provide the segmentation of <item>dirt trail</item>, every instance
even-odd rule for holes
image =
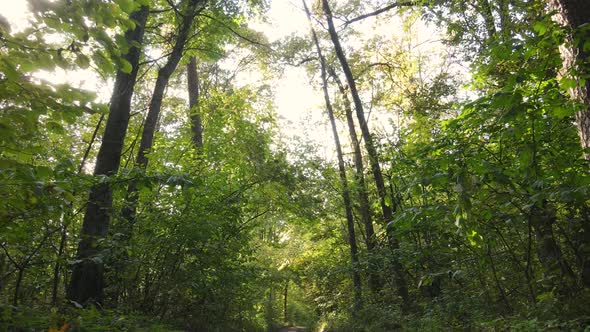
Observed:
[[[307,331],[305,327],[296,326],[292,326],[290,327],[282,327],[282,328],[277,331],[279,332],[305,332]]]

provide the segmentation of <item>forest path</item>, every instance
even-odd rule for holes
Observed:
[[[292,326],[290,327],[282,327],[282,328],[277,331],[279,332],[303,332],[307,331],[305,327],[297,326]]]

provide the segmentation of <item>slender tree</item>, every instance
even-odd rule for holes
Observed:
[[[68,298],[79,303],[93,302],[102,303],[104,283],[103,276],[103,265],[99,253],[99,241],[106,237],[110,221],[110,216],[112,204],[112,189],[106,180],[91,188],[82,227],[81,236],[76,255],[77,260],[73,267],[72,274],[68,290]],[[142,6],[130,15],[136,26],[125,33],[125,39],[130,46],[128,53],[122,57],[131,65],[130,73],[119,69],[117,73],[113,92],[110,102],[109,113],[102,142],[97,157],[94,172],[94,176],[111,176],[116,175],[120,164],[121,155],[129,121],[131,102],[139,67],[139,61],[145,26],[149,10],[149,6]]]
[[[316,33],[311,24],[311,16],[305,0],[302,0],[310,25],[312,36],[320,63],[322,83],[322,87],[326,108],[330,122],[336,148],[340,180],[343,190],[342,194],[345,208],[347,223],[349,242],[353,272],[354,297],[355,307],[354,312],[356,313],[361,307],[362,292],[360,274],[358,270],[359,262],[358,255],[358,251],[354,226],[354,218],[352,209],[352,205],[343,154],[335,119],[332,105],[328,89],[327,70],[326,61],[322,53]]]
[[[172,75],[176,69],[182,57],[185,46],[189,38],[194,19],[198,12],[204,8],[201,4],[205,3],[206,0],[188,0],[181,3],[179,7],[187,6],[182,12],[176,13],[180,22],[174,45],[165,65],[159,69],[156,81],[145,122],[135,163],[136,167],[145,170],[148,164],[147,153],[152,147],[158,120],[160,113],[165,90]],[[127,237],[131,236],[131,229],[135,221],[138,196],[137,180],[132,180],[127,189],[126,201],[122,210],[122,216],[126,222],[126,229],[125,234]]]
[[[200,114],[198,109],[200,93],[199,88],[199,84],[197,68],[197,62],[195,56],[191,56],[187,65],[187,79],[188,83],[189,105],[190,116],[191,122],[192,140],[196,147],[199,148],[203,146],[202,122]]]
[[[364,113],[362,102],[356,86],[356,83],[347,59],[340,42],[339,37],[334,24],[332,12],[329,4],[327,0],[322,0],[322,6],[328,25],[328,32],[333,43],[335,52],[346,78],[353,101],[367,152],[369,157],[369,161],[377,189],[383,214],[384,220],[386,225],[393,220],[393,211],[389,203],[386,201],[387,193],[377,153]],[[395,278],[397,290],[403,301],[406,308],[409,304],[410,300],[407,288],[405,273],[395,254],[392,257],[392,267]],[[387,227],[389,245],[392,251],[399,249],[399,244],[390,227]]]
[[[54,266],[52,292],[52,299],[51,303],[53,306],[57,305],[58,290],[60,275],[60,271],[62,268],[61,262],[64,256],[65,251],[68,239],[68,225],[67,221],[72,219],[73,210],[72,208],[72,204],[70,203],[66,212],[64,212],[61,218],[61,231],[59,244],[58,246],[57,259]],[[102,113],[93,132],[89,143],[84,153],[81,161],[76,173],[76,175],[80,175],[86,164],[90,152],[95,142],[105,116]]]
[[[329,67],[328,71],[336,83],[344,103],[344,107],[351,144],[353,148],[355,171],[355,180],[357,188],[359,203],[359,209],[361,217],[361,221],[364,226],[366,238],[365,241],[369,257],[370,267],[368,278],[370,288],[374,293],[382,287],[380,278],[374,266],[378,264],[376,258],[377,240],[373,225],[367,188],[364,173],[364,164],[359,140],[357,135],[353,116],[351,103],[348,97],[347,90],[336,73],[333,67]]]

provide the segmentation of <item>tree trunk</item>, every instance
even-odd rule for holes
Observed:
[[[52,306],[56,306],[57,302],[59,282],[59,274],[61,267],[60,261],[63,257],[66,244],[67,240],[67,226],[64,222],[65,218],[62,218],[61,232],[59,246],[58,251],[57,260],[54,267],[53,279],[52,292],[52,300],[51,302]]]
[[[329,71],[338,86],[340,92],[343,99],[350,139],[353,148],[355,171],[355,179],[357,187],[360,208],[361,220],[364,226],[366,235],[366,245],[369,258],[369,262],[368,281],[371,291],[376,292],[382,288],[382,283],[376,270],[378,266],[378,260],[376,259],[377,239],[375,234],[370,210],[370,206],[364,173],[364,167],[362,155],[353,117],[351,103],[347,94],[346,89],[340,80],[334,69],[330,66]]]
[[[362,102],[360,98],[352,72],[340,43],[339,37],[334,26],[332,14],[329,4],[327,0],[322,0],[322,7],[327,20],[330,37],[333,43],[336,54],[348,83],[355,107],[357,116],[369,158],[371,168],[377,189],[384,218],[384,222],[387,228],[388,243],[392,251],[392,262],[391,264],[396,283],[397,290],[403,301],[406,308],[410,305],[410,300],[407,288],[405,273],[401,265],[397,259],[395,252],[400,247],[390,227],[387,227],[388,223],[392,221],[393,217],[393,212],[386,200],[387,194],[380,166],[376,149],[365,118]]]
[[[289,279],[287,279],[285,283],[284,294],[284,304],[283,308],[284,320],[285,324],[288,324],[288,312],[287,308],[288,300],[288,293]]]
[[[572,30],[572,34],[567,39],[566,44],[561,46],[560,49],[564,64],[564,70],[569,71],[573,69],[578,77],[572,77],[579,82],[578,86],[570,90],[571,97],[579,101],[585,105],[585,108],[576,114],[576,122],[581,143],[582,148],[586,149],[590,148],[590,80],[580,80],[580,78],[590,73],[589,66],[586,59],[590,56],[590,52],[584,52],[583,48],[584,42],[590,41],[590,31],[574,31],[581,26],[590,22],[590,1],[586,0],[548,0],[551,8],[557,12],[554,18],[559,23]],[[590,154],[585,151],[584,155],[587,160],[590,160]],[[585,85],[580,83],[585,81]]]
[[[311,15],[304,0],[303,2],[310,24],[313,39],[320,62],[321,70],[322,86],[326,107],[332,130],[337,152],[339,174],[343,192],[342,193],[344,203],[347,222],[348,238],[350,248],[353,273],[354,301],[354,309],[353,314],[356,314],[362,305],[362,292],[360,274],[358,270],[359,264],[358,251],[354,226],[354,220],[351,201],[344,160],[336,123],[330,98],[328,88],[326,65],[325,59],[322,54],[316,33],[311,24]]]
[[[573,271],[563,256],[559,245],[555,237],[553,229],[553,225],[556,221],[555,211],[544,201],[541,206],[533,206],[531,211],[530,218],[537,242],[537,251],[538,257],[545,270],[546,274],[555,276],[558,272],[560,284],[567,286],[571,284],[575,279]]]
[[[199,85],[197,69],[197,64],[195,56],[191,56],[188,64],[187,65],[187,75],[189,99],[189,106],[191,122],[191,130],[193,134],[192,139],[193,142],[197,148],[201,148],[203,146],[202,127],[202,123],[200,114],[198,109],[199,99]]]
[[[67,221],[73,217],[73,207],[72,202],[70,202],[66,211],[62,212],[61,225],[61,232],[59,245],[56,262],[55,263],[53,276],[52,297],[52,305],[55,306],[57,305],[58,290],[59,286],[60,271],[62,268],[60,260],[63,258],[67,245],[68,235],[67,228],[68,226]],[[85,167],[89,154],[95,142],[105,116],[104,114],[101,114],[88,145],[84,153],[76,174],[80,175]],[[71,194],[75,196],[75,191]]]
[[[590,147],[590,79],[581,79],[590,74],[590,64],[588,63],[589,51],[584,51],[584,44],[590,41],[590,31],[586,26],[585,31],[575,31],[583,25],[590,23],[590,1],[586,0],[547,0],[551,8],[558,13],[553,18],[560,24],[572,30],[572,34],[567,39],[565,44],[560,46],[560,50],[563,59],[564,71],[568,72],[573,69],[578,77],[572,77],[578,81],[578,86],[570,90],[570,94],[572,98],[584,104],[584,108],[575,114],[575,118],[581,145],[584,150],[583,154],[585,159],[590,161],[590,154],[588,150]],[[585,287],[590,287],[590,249],[584,252],[586,258],[582,261],[581,271],[581,279]],[[586,242],[581,247],[590,248],[590,244]]]
[[[15,283],[15,287],[14,291],[12,304],[13,306],[17,306],[18,304],[18,300],[20,292],[20,288],[21,286],[25,268],[24,266],[18,266],[17,268],[18,270],[17,279]]]
[[[166,63],[158,72],[156,82],[145,121],[135,164],[139,169],[146,170],[148,163],[148,159],[146,155],[152,147],[165,90],[171,77],[182,57],[183,52],[186,45],[195,15],[195,10],[197,5],[200,1],[190,1],[186,11],[183,16],[181,25],[179,27],[179,32],[171,53]],[[133,179],[130,183],[127,189],[127,193],[125,203],[121,213],[126,223],[123,233],[127,242],[131,238],[132,230],[135,221],[138,197],[137,179]]]
[[[82,227],[81,236],[77,251],[77,262],[73,267],[71,279],[68,289],[68,298],[79,303],[94,302],[101,303],[103,299],[103,266],[99,256],[98,242],[107,235],[110,219],[110,212],[112,205],[112,190],[106,181],[93,186],[91,189]],[[101,146],[98,153],[94,172],[94,176],[112,176],[117,173],[120,162],[121,154],[129,120],[131,101],[138,71],[141,49],[137,46],[143,43],[144,28],[149,11],[148,6],[142,6],[139,10],[131,14],[130,18],[136,22],[135,28],[126,32],[125,37],[131,47],[123,58],[131,64],[133,70],[129,73],[118,70],[113,93],[110,103],[109,113]]]
[[[486,30],[488,35],[488,39],[489,39],[493,38],[496,34],[496,29],[494,19],[494,17],[491,6],[488,0],[481,0],[478,4],[481,8],[482,12],[481,14],[485,24]]]

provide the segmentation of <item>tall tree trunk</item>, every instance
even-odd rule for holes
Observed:
[[[61,227],[61,232],[59,245],[57,259],[55,263],[53,274],[52,297],[51,303],[53,307],[57,305],[58,288],[59,284],[59,275],[61,267],[60,259],[62,259],[64,252],[67,240],[67,226],[65,223],[65,217],[62,216]],[[72,213],[68,210],[68,216]]]
[[[354,302],[354,309],[353,314],[356,314],[361,307],[362,303],[362,288],[360,276],[358,269],[359,266],[358,251],[354,226],[354,220],[349,188],[344,160],[333,110],[328,90],[326,63],[325,59],[322,54],[318,39],[315,31],[311,25],[311,16],[305,0],[302,0],[310,23],[310,27],[318,56],[320,60],[322,85],[325,103],[331,126],[336,147],[338,162],[339,174],[343,192],[342,193],[345,209],[347,223],[349,242],[353,272]]]
[[[578,80],[580,84],[576,87],[570,90],[571,96],[587,106],[576,114],[576,121],[581,144],[584,149],[590,148],[590,80],[582,80],[578,79],[590,73],[587,59],[590,53],[583,50],[584,42],[590,40],[590,31],[587,30],[583,33],[578,30],[577,35],[575,30],[581,26],[590,22],[590,1],[586,0],[548,0],[551,8],[557,12],[555,16],[556,21],[566,27],[572,30],[572,33],[567,40],[560,48],[564,62],[564,69],[568,71],[574,69],[578,76],[573,78]],[[586,159],[590,160],[590,154],[584,153]],[[580,83],[585,81],[585,85]]]
[[[17,267],[18,271],[17,278],[15,283],[15,287],[14,291],[12,304],[13,306],[17,306],[20,292],[20,288],[21,286],[25,268],[24,266],[19,266]]]
[[[288,293],[289,279],[286,279],[285,283],[284,294],[284,301],[283,308],[284,320],[285,324],[288,324],[288,305],[287,307],[288,301]]]
[[[385,226],[387,227],[388,243],[392,251],[392,260],[391,264],[396,283],[397,290],[404,303],[406,309],[410,303],[405,274],[402,267],[397,258],[395,252],[399,248],[399,244],[392,231],[387,225],[393,218],[393,212],[386,200],[387,194],[382,174],[376,149],[365,118],[362,102],[360,98],[352,72],[340,43],[339,37],[336,31],[331,10],[327,0],[322,0],[322,7],[327,19],[329,34],[334,46],[335,52],[345,75],[354,103],[357,116],[368,155],[371,168],[377,189],[383,214]]]
[[[355,179],[357,187],[361,220],[365,230],[366,236],[366,245],[369,258],[369,265],[368,280],[370,289],[375,293],[382,288],[382,283],[376,270],[379,261],[376,258],[377,240],[374,229],[370,210],[370,206],[367,187],[365,181],[363,160],[359,142],[356,131],[353,116],[351,103],[348,97],[346,89],[334,69],[331,66],[328,71],[335,81],[343,99],[344,103],[344,107],[351,144],[353,148],[355,171]]]
[[[201,148],[203,146],[202,125],[201,117],[198,109],[199,101],[199,86],[196,57],[191,56],[188,64],[187,65],[187,79],[188,83],[189,105],[191,124],[191,130],[193,134],[192,139],[193,142],[197,148]]]
[[[73,267],[72,274],[68,290],[68,298],[79,303],[85,303],[91,301],[102,302],[104,285],[103,276],[103,265],[98,256],[99,251],[98,242],[107,235],[110,219],[110,213],[112,205],[112,188],[104,181],[91,188],[82,227],[81,236],[77,251],[77,262]],[[139,45],[142,45],[145,25],[149,11],[148,6],[142,6],[139,10],[131,14],[130,18],[136,22],[135,28],[126,32],[125,38],[130,46],[129,52],[122,57],[132,65],[131,73],[126,73],[120,70],[117,73],[114,89],[110,102],[109,113],[101,146],[98,153],[94,172],[94,176],[114,176],[118,170],[124,141],[129,121],[131,101],[138,71],[141,50]]]
[[[494,16],[492,10],[492,8],[488,0],[480,0],[478,4],[483,12],[481,14],[485,24],[486,30],[488,35],[488,39],[489,39],[493,38],[496,34],[496,30]]]
[[[566,43],[560,47],[565,71],[574,70],[578,77],[572,77],[578,81],[578,86],[570,90],[571,97],[585,105],[585,108],[576,113],[575,118],[581,145],[584,150],[584,155],[585,159],[590,161],[590,154],[587,149],[590,149],[590,79],[580,79],[590,74],[589,51],[584,51],[584,44],[590,41],[590,31],[587,27],[582,31],[575,31],[583,25],[590,23],[590,1],[586,0],[547,0],[551,8],[557,12],[555,16],[556,21],[566,27],[572,30],[572,34],[567,38]],[[581,278],[585,287],[590,287],[590,249],[589,249],[584,252],[586,259],[582,262],[581,273]],[[590,243],[584,243],[582,247],[589,248]]]
[[[555,237],[553,229],[553,225],[556,221],[555,210],[550,207],[545,201],[538,206],[531,207],[530,221],[534,230],[537,243],[537,251],[538,257],[545,270],[546,273],[554,276],[559,272],[560,284],[567,286],[575,279],[574,273],[563,255],[560,247]]]
[[[177,37],[171,53],[165,65],[159,70],[142,133],[135,166],[143,170],[147,169],[148,162],[147,153],[152,147],[158,120],[165,91],[171,76],[174,72],[181,59],[192,25],[195,15],[196,6],[200,1],[190,1],[185,13],[183,14]],[[126,198],[124,206],[122,210],[122,216],[126,223],[124,233],[126,240],[130,239],[136,215],[138,196],[137,180],[133,179],[128,186]]]
[[[64,255],[66,246],[67,246],[68,234],[67,230],[68,226],[67,221],[72,219],[72,203],[70,202],[66,211],[62,212],[61,225],[61,232],[57,256],[54,268],[52,292],[52,300],[51,302],[53,306],[57,305],[58,290],[59,284],[61,265],[61,260]],[[97,124],[77,170],[77,175],[81,174],[86,164],[90,151],[91,151],[105,116],[104,114],[101,114]],[[75,195],[75,191],[71,194]]]

